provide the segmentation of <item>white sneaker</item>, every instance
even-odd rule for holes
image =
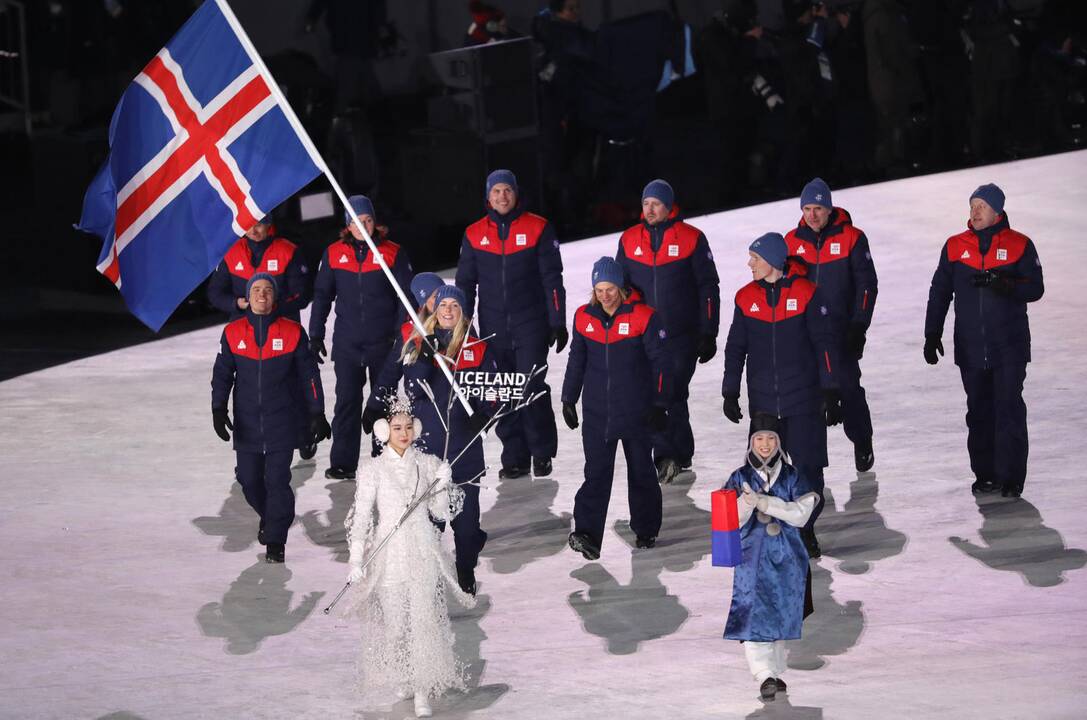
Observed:
[[[417,694],[414,698],[414,708],[416,717],[422,718],[432,716],[432,710],[425,695]]]
[[[400,700],[405,700],[413,697],[413,692],[410,687],[406,686],[400,686],[395,690],[396,697]]]

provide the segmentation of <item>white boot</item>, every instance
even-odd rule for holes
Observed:
[[[426,695],[420,694],[416,694],[414,697],[414,708],[416,717],[423,718],[432,716],[432,710],[430,706]]]

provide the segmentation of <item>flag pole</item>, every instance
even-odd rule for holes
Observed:
[[[389,268],[370,235],[355,214],[344,191],[334,176],[257,51],[226,0],[214,0],[238,38],[250,59],[254,63],[292,128],[301,141],[311,159],[325,177],[368,246],[375,260],[392,286],[397,296],[407,311],[413,323],[425,342],[426,332],[421,320]],[[446,377],[468,415],[474,412],[468,402],[460,392],[452,373],[447,366],[439,361],[438,366]]]

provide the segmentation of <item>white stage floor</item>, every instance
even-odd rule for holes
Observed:
[[[1082,152],[834,192],[871,239],[881,290],[863,364],[876,433],[876,471],[858,476],[842,429],[831,430],[828,506],[819,524],[825,556],[813,565],[816,612],[791,650],[788,697],[763,706],[737,643],[722,640],[733,573],[709,565],[709,494],[742,459],[745,427],[726,423],[720,412],[721,354],[697,372],[692,390],[697,475],[665,488],[665,523],[655,550],[633,551],[623,483],[617,481],[601,561],[589,564],[564,546],[582,467],[581,437],[560,424],[560,449],[552,479],[497,481],[498,441],[489,438],[483,523],[491,538],[479,567],[480,606],[455,620],[459,651],[472,665],[472,691],[436,702],[436,716],[451,718],[1087,718],[1087,489],[1081,457],[1087,418],[1087,302],[1083,216],[1087,201],[1087,153]],[[256,520],[233,481],[234,454],[211,430],[209,381],[220,330],[209,329],[64,365],[0,383],[0,540],[4,577],[0,585],[0,718],[410,718],[410,701],[362,700],[351,693],[357,633],[348,620],[320,613],[346,577],[343,519],[355,485],[324,480],[328,443],[313,461],[295,463],[298,521],[291,530],[286,566],[266,565],[255,539]],[[943,240],[965,226],[969,193],[983,181],[1003,186],[1012,226],[1033,237],[1043,262],[1047,294],[1030,308],[1034,355],[1026,383],[1032,445],[1024,499],[973,499],[965,444],[964,397],[951,355],[950,319],[945,337],[948,354],[936,368],[922,360],[923,315],[929,283]],[[720,271],[727,329],[732,293],[748,279],[746,245],[765,230],[786,231],[799,217],[796,199],[694,219],[710,238]],[[590,262],[615,250],[617,235],[563,245],[570,314],[588,296]],[[566,352],[552,358],[551,385],[561,386]],[[335,377],[328,363],[324,371],[330,418]]]

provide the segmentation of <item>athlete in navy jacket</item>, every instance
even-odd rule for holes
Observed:
[[[246,293],[247,283],[256,272],[263,272],[276,277],[283,296],[277,307],[277,314],[299,322],[299,312],[309,304],[311,297],[307,267],[304,258],[295,245],[284,238],[272,236],[273,227],[271,217],[266,215],[230,248],[210,278],[207,288],[208,301],[218,309],[229,314],[231,320],[242,317],[248,304]]]
[[[803,262],[807,267],[806,278],[819,286],[821,298],[831,310],[829,317],[835,320],[833,330],[839,353],[838,382],[842,398],[844,432],[854,446],[856,469],[863,473],[874,465],[873,432],[870,412],[862,385],[859,361],[863,354],[867,330],[871,323],[877,292],[877,277],[867,238],[863,231],[853,225],[849,213],[833,206],[830,188],[821,178],[815,178],[804,187],[800,200],[803,216],[797,227],[785,235],[789,256]]]
[[[769,232],[752,243],[749,250],[753,281],[736,292],[734,313],[725,346],[725,367],[722,387],[724,415],[735,424],[742,418],[739,402],[741,376],[746,363],[750,415],[767,414],[779,418],[783,444],[788,448],[792,461],[822,498],[824,484],[823,469],[827,464],[827,426],[841,421],[841,402],[835,374],[837,352],[832,333],[830,311],[816,286],[804,278],[783,276],[787,250],[783,236]],[[823,503],[819,503],[801,534],[811,555],[818,558],[819,547],[812,527]]]
[[[412,332],[402,347],[402,364],[405,389],[416,416],[423,422],[424,433],[417,441],[424,451],[452,461],[464,450],[464,454],[452,467],[453,479],[465,492],[464,507],[452,521],[459,584],[466,593],[475,594],[476,583],[474,570],[488,535],[480,528],[479,485],[470,481],[483,475],[485,471],[483,440],[478,433],[494,411],[493,404],[477,398],[469,401],[474,411],[470,417],[459,401],[454,400],[448,419],[445,415],[453,389],[434,358],[434,350],[452,360],[452,370],[455,375],[465,371],[496,373],[497,367],[488,343],[473,337],[463,308],[466,298],[456,286],[442,285],[434,295],[435,312],[424,323],[430,339],[438,341],[436,349],[426,346],[417,332]],[[377,389],[378,394],[395,392],[395,387]],[[428,396],[424,384],[434,393],[434,403]]]
[[[508,170],[494,170],[486,180],[487,215],[464,230],[455,283],[465,293],[469,315],[475,306],[477,289],[479,302],[476,318],[481,334],[487,340],[501,371],[526,372],[546,364],[549,344],[560,353],[569,338],[565,324],[565,299],[559,243],[549,221],[518,206],[518,186],[514,174]],[[547,393],[541,400],[499,422],[497,433],[503,444],[501,477],[518,477],[528,473],[530,457],[535,476],[548,476],[557,450],[557,435],[549,388],[541,372],[530,391]]]
[[[585,460],[585,480],[575,496],[574,531],[569,538],[570,547],[590,560],[598,559],[612,486],[616,449],[621,440],[627,465],[631,525],[639,548],[653,548],[661,526],[662,498],[650,450],[650,429],[659,431],[665,426],[670,388],[670,367],[665,348],[666,334],[654,309],[643,303],[631,304],[623,287],[623,270],[612,258],[602,257],[593,265],[593,300],[575,311],[573,338],[562,391],[563,418],[570,429],[578,428],[577,400],[581,398],[584,421],[581,428]]]
[[[276,286],[274,276],[258,272],[249,280],[245,316],[229,323],[224,329],[212,376],[212,412],[215,431],[225,441],[231,440],[229,429],[234,431],[233,441],[237,456],[236,477],[247,501],[260,517],[259,541],[267,546],[266,561],[283,562],[287,532],[294,518],[294,497],[290,484],[290,465],[294,449],[300,446],[299,425],[302,417],[309,417],[307,443],[315,444],[329,435],[329,426],[324,417],[323,395],[319,371],[309,349],[305,332],[298,323],[274,314]],[[228,413],[228,403],[233,393],[233,424]]]
[[[405,311],[393,288],[349,216],[345,214],[348,225],[343,237],[326,249],[316,277],[313,304],[309,324],[312,348],[318,359],[327,353],[324,341],[326,323],[333,301],[337,307],[331,354],[336,377],[336,400],[332,425],[333,440],[326,477],[332,479],[351,479],[355,477],[359,457],[365,382],[367,377],[374,383],[390,350],[398,336]],[[406,253],[400,246],[377,233],[373,204],[366,196],[357,195],[349,198],[353,210],[373,239],[379,252],[406,295],[410,296],[411,265]]]
[[[653,450],[661,482],[670,482],[679,470],[690,466],[694,452],[694,439],[689,417],[688,399],[689,387],[697,362],[706,363],[716,354],[716,340],[719,329],[719,279],[706,237],[700,230],[678,219],[671,186],[663,180],[654,180],[647,185],[642,196],[643,221],[622,233],[616,256],[631,285],[640,289],[647,304],[655,310],[662,326],[668,334],[667,351],[674,381],[666,431],[653,434]]]
[[[1041,263],[1031,239],[1011,229],[1004,208],[1004,193],[995,185],[981,185],[971,197],[969,229],[946,240],[931,285],[925,323],[925,360],[934,365],[943,353],[942,335],[946,314],[953,297],[955,306],[954,361],[959,367],[967,399],[968,452],[975,479],[972,489],[975,493],[1001,490],[1004,496],[1020,497],[1025,480],[1028,452],[1026,409],[1022,396],[1027,364],[1031,359],[1027,303],[1039,300],[1045,292]]]

